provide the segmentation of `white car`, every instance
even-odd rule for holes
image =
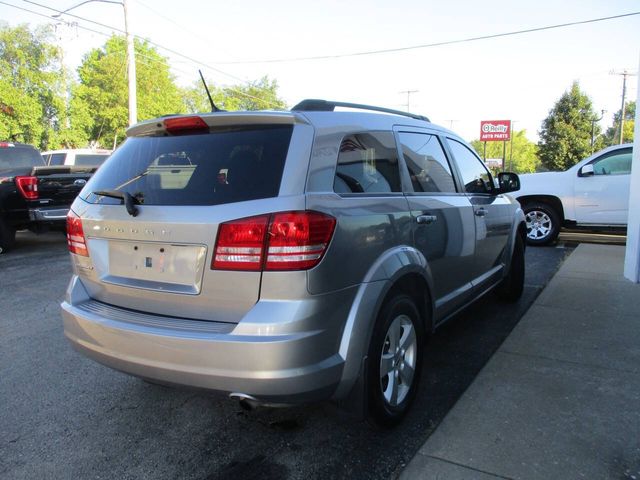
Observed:
[[[608,147],[585,159],[563,172],[549,172],[520,175],[521,187],[516,197],[521,204],[526,217],[527,237],[528,244],[543,245],[551,243],[557,237],[562,226],[573,227],[584,227],[592,230],[624,228],[627,224],[631,166],[632,162],[632,143]]]
[[[103,149],[63,149],[59,150],[55,150],[41,153],[47,165],[57,165],[80,166],[98,167],[109,157],[112,152],[111,150]]]

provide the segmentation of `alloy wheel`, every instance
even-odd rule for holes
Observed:
[[[396,317],[391,323],[385,337],[380,360],[380,386],[385,400],[389,405],[394,407],[402,403],[408,394],[414,379],[417,357],[417,336],[411,319],[403,314]]]
[[[553,226],[552,219],[546,212],[539,210],[532,210],[527,213],[525,217],[526,221],[527,237],[532,240],[540,240],[546,238],[551,233]]]

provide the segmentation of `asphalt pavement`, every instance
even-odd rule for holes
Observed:
[[[317,478],[382,479],[397,477],[432,433],[522,317],[570,251],[570,247],[526,249],[527,276],[523,298],[516,304],[499,303],[493,295],[485,298],[440,329],[428,344],[421,386],[414,407],[401,426],[392,431],[380,431],[326,403],[286,409],[260,409],[247,413],[224,395],[156,386],[101,366],[73,351],[63,336],[59,308],[71,271],[64,236],[58,232],[40,236],[19,232],[17,250],[0,256],[0,479],[64,478],[173,479],[313,479]]]

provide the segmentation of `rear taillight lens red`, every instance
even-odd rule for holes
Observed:
[[[308,211],[296,211],[271,214],[231,221],[220,225],[211,268],[215,269],[252,271],[271,270],[305,270],[316,266],[322,258],[332,237],[336,221],[333,217],[318,212]]]
[[[68,248],[71,253],[83,256],[89,256],[84,235],[81,218],[76,215],[73,211],[69,211],[67,218],[67,234]]]
[[[269,237],[265,270],[300,270],[312,268],[320,261],[328,245],[333,233],[335,225],[335,218],[316,212],[305,212],[290,212],[274,214],[269,228]]]
[[[30,200],[35,200],[39,198],[38,189],[38,181],[37,177],[33,176],[16,176],[15,179],[16,184],[19,191],[24,198]]]
[[[264,245],[269,219],[269,215],[253,217],[227,222],[220,225],[213,258],[212,269],[224,269],[254,271],[262,270]]]

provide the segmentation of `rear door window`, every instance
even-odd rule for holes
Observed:
[[[334,183],[334,192],[344,194],[363,194],[401,192],[401,186],[396,145],[392,132],[371,132],[365,133],[351,134],[344,138],[340,146]]]
[[[209,133],[179,136],[137,137],[128,138],[111,156],[92,178],[85,189],[84,199],[92,203],[118,204],[121,200],[96,195],[91,192],[106,190],[126,191],[142,204],[149,205],[213,205],[264,198],[274,197],[278,195],[283,170],[293,129],[291,125],[264,126],[217,129]]]

